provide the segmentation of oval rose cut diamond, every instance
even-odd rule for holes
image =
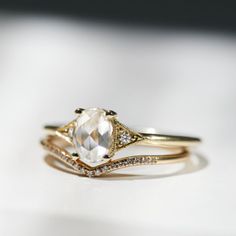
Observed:
[[[103,109],[95,108],[91,108],[82,111],[82,112],[79,116],[76,121],[76,127],[74,131],[74,135],[73,140],[77,153],[78,152],[80,159],[86,163],[91,163],[93,164],[98,163],[104,160],[104,156],[108,155],[110,148],[112,144],[112,137],[113,127],[111,122],[106,115],[106,113]]]

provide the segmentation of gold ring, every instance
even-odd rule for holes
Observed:
[[[117,113],[111,110],[107,110],[98,108],[94,108],[84,109],[80,108],[75,110],[77,117],[66,125],[60,126],[46,125],[47,136],[41,142],[42,146],[51,154],[63,162],[75,172],[80,175],[91,177],[103,175],[118,169],[123,168],[141,165],[147,165],[171,163],[185,161],[189,155],[189,148],[195,146],[200,143],[201,139],[193,137],[177,136],[150,133],[138,132],[129,128],[117,120]],[[140,145],[151,146],[168,150],[168,154],[152,155],[133,155],[125,157],[115,157],[115,153],[131,145]]]

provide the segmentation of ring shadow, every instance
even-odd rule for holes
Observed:
[[[194,155],[197,160],[196,164],[191,157],[187,159],[184,163],[184,166],[180,170],[165,174],[145,175],[141,174],[137,174],[115,173],[110,173],[104,176],[99,176],[92,179],[103,180],[125,180],[146,179],[157,179],[175,176],[193,173],[201,170],[207,167],[209,163],[207,159],[201,154],[199,153],[195,153]],[[43,158],[46,163],[46,164],[53,168],[66,173],[71,174],[77,175],[82,177],[86,177],[80,175],[75,171],[74,171],[64,163],[55,157],[51,155],[47,155]]]

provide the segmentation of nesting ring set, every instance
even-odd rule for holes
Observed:
[[[190,147],[195,146],[201,142],[199,138],[191,137],[167,135],[162,134],[138,132],[129,128],[118,120],[116,112],[109,110],[97,108],[84,109],[80,108],[75,111],[77,117],[67,124],[60,126],[50,125],[44,126],[47,133],[46,137],[41,142],[42,146],[52,155],[57,158],[69,167],[74,172],[80,175],[91,177],[105,175],[118,169],[135,166],[174,163],[184,161],[188,158],[190,151]],[[143,145],[166,149],[168,152],[167,154],[143,155],[134,155],[118,158],[114,155],[119,151],[132,145]]]

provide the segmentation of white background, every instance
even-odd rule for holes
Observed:
[[[41,17],[12,17],[3,15],[0,19],[0,120],[1,127],[0,170],[0,235],[8,236],[57,235],[150,235],[236,235],[236,144],[235,140],[236,126],[236,42],[234,36],[220,33],[153,30],[141,30],[61,19]],[[78,107],[103,107],[117,111],[122,122],[130,126],[138,125],[155,127],[170,131],[196,135],[203,138],[203,144],[197,149],[198,155],[199,169],[170,174],[171,166],[132,169],[134,174],[142,170],[142,176],[88,179],[62,172],[51,167],[45,161],[45,153],[38,143],[43,134],[42,127],[47,122],[69,121],[74,118],[73,110]]]

